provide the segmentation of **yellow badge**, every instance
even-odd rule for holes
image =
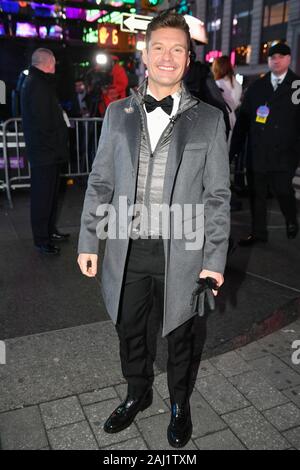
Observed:
[[[256,116],[256,122],[263,124],[265,124],[267,121],[268,116],[270,112],[270,108],[268,106],[264,105],[265,106],[261,106],[257,109]]]

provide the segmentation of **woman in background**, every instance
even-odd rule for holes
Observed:
[[[238,82],[235,77],[234,72],[232,65],[228,56],[222,56],[222,57],[215,59],[213,63],[212,69],[215,80],[222,93],[224,100],[228,107],[231,132],[228,141],[230,145],[230,139],[232,132],[234,126],[236,121],[236,117],[235,110],[239,107],[241,99],[242,91],[242,86]]]

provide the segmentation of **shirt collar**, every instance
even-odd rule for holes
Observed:
[[[181,94],[181,88],[178,88],[180,89],[171,95],[173,99],[179,98],[180,100]],[[159,99],[151,92],[151,91],[149,87],[149,84],[147,87],[147,94],[151,95],[151,96],[157,100]]]
[[[287,74],[287,70],[285,73],[279,76],[275,75],[272,71],[271,74],[271,79],[272,83],[277,83],[278,79],[281,84],[285,78]]]

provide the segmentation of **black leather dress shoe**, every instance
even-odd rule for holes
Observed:
[[[40,245],[35,245],[38,251],[44,254],[51,255],[58,255],[60,252],[60,248],[57,247],[57,246],[50,244],[42,244]]]
[[[253,244],[262,243],[267,243],[267,239],[260,238],[253,235],[249,235],[247,238],[239,240],[238,245],[242,247],[249,247],[255,245]]]
[[[57,231],[51,235],[51,239],[53,242],[57,242],[64,241],[68,240],[70,236],[71,235],[67,233],[65,234]]]
[[[286,227],[287,233],[287,238],[289,239],[293,239],[297,236],[299,229],[298,223],[287,223]]]
[[[168,427],[167,434],[168,441],[171,446],[177,448],[183,447],[187,444],[191,437],[192,433],[192,424],[189,404],[181,406],[182,405],[174,404],[172,406],[171,419],[170,423]]]
[[[121,431],[125,429],[131,425],[134,419],[138,412],[143,411],[151,405],[153,400],[153,392],[150,388],[143,396],[139,398],[133,398],[129,396],[116,408],[107,420],[104,425],[104,431],[108,433],[116,433]]]

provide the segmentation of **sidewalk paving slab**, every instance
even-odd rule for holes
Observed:
[[[208,435],[201,438],[195,440],[195,443],[199,450],[245,450],[245,448],[238,438],[236,437],[230,429],[225,429]]]
[[[196,388],[200,393],[216,412],[220,415],[249,406],[248,400],[221,374],[216,374],[196,380]]]
[[[287,431],[283,433],[284,437],[290,442],[295,449],[300,450],[300,427],[298,427],[291,430]]]
[[[60,427],[82,421],[85,419],[81,406],[77,397],[69,397],[67,398],[46,403],[40,405],[41,414],[45,425],[46,430],[53,428]]]
[[[221,418],[211,407],[206,401],[200,394],[197,390],[194,390],[191,399],[192,416],[193,428],[193,437],[195,438],[204,436],[206,434],[218,431],[223,429],[227,427],[225,423]]]
[[[300,386],[296,386],[296,387],[286,390],[283,391],[283,392],[288,398],[290,400],[297,405],[299,409],[300,407]]]
[[[289,398],[283,394],[278,390],[260,374],[255,371],[251,371],[229,378],[230,381],[245,397],[252,404],[260,411],[262,411],[285,403],[289,401]]]
[[[249,361],[253,368],[255,369],[267,378],[277,389],[281,391],[292,387],[300,384],[300,375],[281,360],[270,354],[262,358],[253,361]]]
[[[108,387],[103,389],[85,393],[79,395],[79,398],[82,406],[93,404],[99,402],[103,402],[103,401],[112,399],[118,397],[116,390],[112,387]]]
[[[36,450],[48,446],[48,441],[39,410],[37,406],[6,412],[0,415],[0,431],[1,449],[6,450]]]
[[[248,408],[233,412],[223,416],[224,420],[234,433],[249,450],[283,450],[289,448],[290,445],[286,439],[264,418],[262,414],[253,407]]]
[[[300,411],[298,407],[292,403],[286,403],[288,404],[281,405],[266,411],[263,413],[270,423],[280,431],[285,431],[295,427],[300,426]]]
[[[80,422],[49,430],[48,433],[50,445],[53,450],[97,450],[99,449],[90,427],[86,421]]]
[[[229,352],[221,355],[210,359],[210,361],[214,367],[215,367],[226,377],[230,377],[251,370],[251,366],[244,360],[234,351]]]

